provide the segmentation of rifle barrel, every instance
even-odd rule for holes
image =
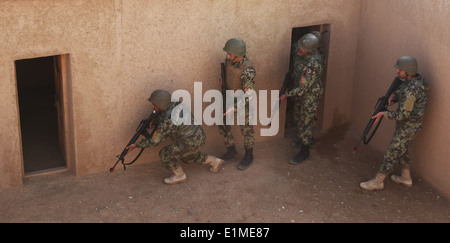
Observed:
[[[117,155],[118,160],[115,162],[114,166],[110,168],[109,172],[113,172],[117,164],[121,161],[121,162],[124,166],[124,170],[126,169],[125,166],[134,163],[139,157],[142,153],[144,149],[145,148],[141,148],[141,150],[134,160],[128,163],[125,163],[125,157],[130,149],[126,148],[131,145],[136,143],[140,136],[146,134],[148,128],[149,128],[150,124],[153,120],[155,115],[156,115],[156,111],[154,109],[147,119],[141,121],[136,130],[136,132],[130,140],[123,150],[120,155]],[[150,136],[151,137],[157,128],[155,127],[152,132]]]

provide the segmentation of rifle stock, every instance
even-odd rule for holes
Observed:
[[[149,129],[150,125],[154,119],[156,115],[155,111],[153,110],[150,116],[146,119],[141,121],[136,130],[136,132],[120,154],[116,156],[118,159],[113,166],[113,167],[110,168],[110,172],[113,172],[116,166],[120,161],[123,165],[125,171],[126,169],[126,165],[130,165],[134,163],[140,156],[145,148],[141,148],[140,152],[138,154],[131,162],[125,163],[125,157],[127,154],[129,150],[127,147],[133,144],[135,144],[141,135],[147,137],[145,138],[149,138],[152,136],[156,129],[156,125],[154,125],[154,128],[150,134],[149,134],[147,130]]]
[[[371,117],[372,117],[381,112],[388,110],[387,108],[389,105],[389,97],[398,89],[402,82],[400,78],[396,77],[393,81],[390,87],[386,93],[385,96],[380,97],[375,105],[374,110],[374,111]],[[358,152],[360,144],[362,143],[366,145],[371,141],[382,121],[383,117],[381,117],[381,118],[378,122],[374,128],[374,123],[376,119],[371,118],[367,124],[358,143],[354,148],[354,152]],[[368,137],[366,136],[368,135],[370,131],[372,131]]]

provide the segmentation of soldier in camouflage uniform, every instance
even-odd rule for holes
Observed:
[[[394,66],[396,70],[398,77],[403,81],[399,88],[398,92],[392,95],[389,100],[389,106],[398,102],[398,107],[396,111],[389,111],[381,112],[373,117],[376,124],[382,116],[396,121],[396,129],[392,140],[385,153],[383,162],[377,175],[371,180],[361,183],[360,187],[367,190],[380,190],[384,188],[384,180],[388,174],[392,172],[394,163],[398,162],[401,167],[401,175],[392,175],[391,178],[394,182],[410,187],[413,185],[409,168],[410,166],[408,152],[409,147],[421,128],[426,107],[428,92],[428,84],[421,75],[417,73],[417,62],[415,58],[408,56],[404,56],[399,58]]]
[[[185,125],[176,119],[183,119],[183,115],[172,118],[171,112],[175,110],[174,114],[182,114],[182,107],[179,103],[171,102],[171,96],[169,92],[161,90],[155,90],[152,94],[148,101],[152,103],[152,107],[158,114],[151,125],[156,125],[156,129],[152,137],[143,139],[135,144],[129,146],[130,151],[136,148],[153,147],[158,145],[168,137],[175,142],[161,149],[159,154],[162,164],[168,169],[173,172],[174,175],[163,180],[167,184],[175,184],[185,182],[187,178],[179,162],[180,161],[189,164],[193,164],[209,165],[211,172],[218,173],[224,161],[200,151],[199,148],[205,144],[206,136],[201,126],[197,125],[193,125],[194,123],[192,114],[190,114],[191,118],[191,125]],[[180,123],[180,125],[174,125]]]
[[[227,90],[242,90],[247,93],[255,89],[255,80],[256,72],[253,64],[246,56],[246,45],[244,41],[238,38],[234,38],[227,41],[223,49],[227,53],[227,57],[225,61],[225,75],[226,77],[225,86]],[[243,170],[249,167],[253,160],[253,151],[255,136],[253,126],[249,124],[249,109],[245,109],[245,124],[240,126],[241,133],[244,137],[244,141],[245,155],[238,165],[238,169]],[[219,125],[219,131],[224,141],[227,151],[225,155],[221,157],[225,162],[232,161],[237,159],[237,152],[235,146],[234,139],[229,125],[226,125],[226,118],[224,115],[224,125]],[[247,104],[251,102],[250,98],[245,98],[245,107],[251,107]],[[239,105],[235,103],[235,108]]]
[[[300,142],[301,151],[288,162],[296,165],[310,158],[310,148],[312,141],[312,128],[314,117],[318,107],[323,91],[323,85],[321,81],[321,77],[323,69],[322,59],[317,49],[319,42],[318,38],[314,34],[308,33],[298,40],[298,51],[294,58],[293,81],[294,85],[293,89],[289,90],[279,98],[282,102],[289,97],[295,97],[294,116],[298,128],[297,132],[297,136]]]

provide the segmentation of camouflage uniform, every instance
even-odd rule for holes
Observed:
[[[306,55],[302,56],[297,53],[294,58],[293,81],[293,88],[287,92],[287,97],[295,97],[294,116],[298,129],[297,135],[301,143],[305,145],[310,145],[312,141],[312,128],[313,120],[319,104],[319,102],[323,92],[323,86],[321,79],[323,68],[322,60],[320,54],[316,51],[315,51]]]
[[[206,136],[201,126],[197,125],[186,125],[182,124],[177,126],[173,122],[171,118],[172,109],[182,109],[182,107],[176,105],[179,103],[171,103],[171,106],[166,110],[161,112],[156,118],[157,129],[151,138],[147,139],[142,139],[140,142],[136,143],[136,147],[141,148],[151,146],[157,146],[168,137],[172,139],[175,142],[161,149],[159,154],[162,164],[168,169],[172,171],[177,169],[180,165],[179,160],[188,164],[194,163],[198,164],[202,164],[206,161],[207,153],[199,151],[199,147],[203,146],[206,140]],[[191,124],[194,124],[192,118]]]
[[[229,85],[228,74],[227,77],[227,90],[233,90],[240,89],[246,92],[254,90],[255,84],[255,80],[256,72],[252,64],[245,55],[244,57],[240,62],[234,63],[229,62],[227,59],[225,60],[226,66],[226,72],[228,73],[228,69],[233,68],[239,69],[240,68],[245,68],[242,72],[240,76],[240,82],[239,87],[235,89]],[[246,150],[254,148],[255,135],[254,131],[253,126],[249,124],[249,109],[245,108],[245,125],[240,125],[241,132],[244,137],[244,146]],[[226,119],[224,115],[224,125],[219,125],[219,132],[222,137],[227,148],[235,145],[234,139],[232,133],[230,125],[225,125]],[[251,102],[249,98],[245,98],[245,107],[250,107],[247,105]],[[239,105],[235,103],[235,108]]]
[[[428,93],[428,84],[418,73],[416,76],[402,83],[397,93],[398,103],[398,107],[396,111],[389,111],[384,113],[386,118],[396,120],[396,129],[392,140],[385,153],[383,163],[380,168],[380,172],[387,175],[393,171],[393,165],[397,160],[402,168],[409,168],[409,162],[408,149],[414,139],[422,127],[423,117],[425,112]]]

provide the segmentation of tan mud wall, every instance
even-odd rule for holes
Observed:
[[[225,57],[222,48],[226,40],[232,37],[240,37],[247,41],[249,58],[257,65],[257,89],[278,89],[287,69],[291,30],[295,27],[325,24],[331,24],[327,87],[324,100],[323,129],[351,121],[358,132],[364,127],[376,99],[384,93],[394,76],[393,62],[401,55],[414,55],[419,61],[419,71],[430,83],[430,98],[424,126],[411,150],[413,171],[450,197],[448,136],[450,128],[446,121],[449,116],[449,84],[444,73],[449,65],[449,2],[444,0],[423,1],[419,0],[397,1],[346,0],[272,1],[251,0],[245,1],[186,1],[10,1],[0,0],[0,89],[2,94],[0,98],[0,188],[22,185],[23,168],[14,60],[64,54],[69,54],[70,118],[70,145],[73,152],[73,163],[69,167],[77,176],[107,170],[132,134],[139,121],[148,115],[150,106],[146,99],[156,87],[169,90],[186,89],[193,95],[193,81],[203,82],[203,92],[209,89],[218,89],[219,64]],[[385,121],[371,144],[384,152],[394,130],[394,121]],[[209,138],[204,150],[217,155],[225,152],[216,126],[204,127]],[[159,148],[145,151],[139,163],[157,162]],[[238,130],[233,130],[239,147],[242,139]],[[257,136],[257,142],[271,139]],[[280,136],[285,131],[280,127]],[[255,130],[259,135],[259,126]]]
[[[77,175],[106,171],[115,161],[115,155],[119,153],[131,137],[139,121],[148,116],[150,107],[147,98],[154,89],[185,89],[193,93],[193,82],[203,81],[203,91],[219,88],[217,81],[220,74],[219,64],[225,57],[222,47],[228,38],[242,37],[248,45],[248,57],[255,63],[257,71],[256,84],[257,89],[279,89],[288,65],[291,33],[292,28],[312,25],[331,24],[331,37],[327,89],[331,91],[325,94],[323,129],[350,120],[350,95],[341,96],[339,92],[351,94],[356,45],[357,29],[360,0],[322,0],[294,1],[250,0],[242,1],[218,0],[122,1],[118,0],[102,1],[10,1],[0,0],[0,91],[0,109],[2,113],[0,120],[1,137],[0,144],[0,188],[22,185],[23,169],[15,69],[14,60],[64,54],[69,54],[69,74],[70,140],[73,163],[68,166]],[[225,151],[216,126],[205,127],[208,138],[204,151],[219,155]],[[139,162],[158,162],[159,148],[145,151]],[[234,131],[241,152],[242,138],[238,129]],[[269,139],[258,136],[257,142]],[[280,135],[285,131],[280,127]],[[256,131],[259,136],[259,127]]]
[[[393,66],[400,56],[409,55],[417,58],[419,65],[419,71],[429,83],[429,101],[422,130],[416,138],[410,151],[412,169],[415,174],[424,178],[447,196],[450,197],[450,136],[450,111],[448,107],[450,103],[450,84],[448,76],[448,70],[450,66],[450,49],[449,45],[450,33],[450,1],[444,0],[423,1],[419,0],[396,1],[384,0],[363,0],[361,6],[361,16],[359,24],[355,79],[353,91],[352,113],[352,121],[356,129],[362,130],[372,114],[374,105],[378,97],[384,95],[395,76],[395,70]],[[371,144],[384,152],[394,132],[394,121],[384,120],[379,130]]]

